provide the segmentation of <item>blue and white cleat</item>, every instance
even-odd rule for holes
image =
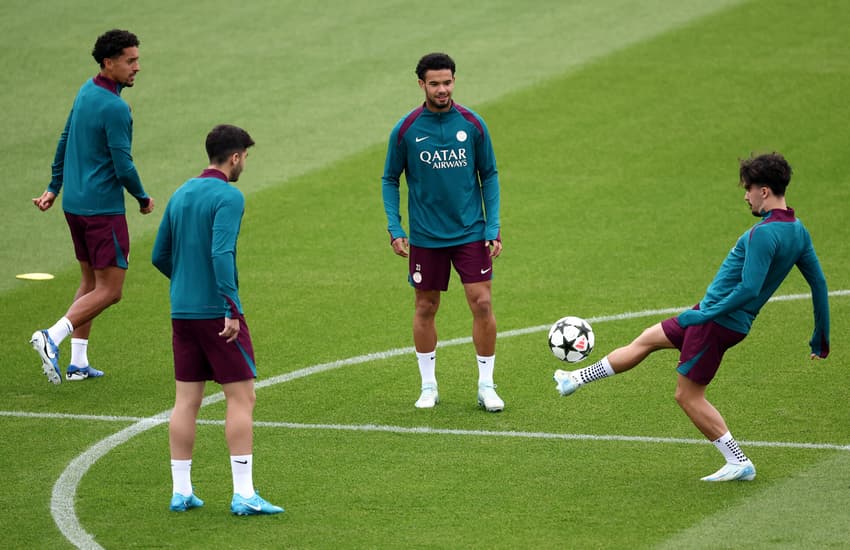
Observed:
[[[270,503],[265,500],[256,492],[252,498],[245,498],[237,493],[233,495],[231,503],[231,513],[242,516],[249,515],[266,515],[282,513],[284,509]]]
[[[433,408],[439,401],[439,397],[437,385],[432,383],[422,385],[420,397],[415,403],[415,408]]]
[[[43,372],[50,382],[56,385],[61,384],[62,378],[58,362],[59,356],[59,349],[50,337],[46,330],[41,330],[33,333],[30,342],[33,348],[39,355],[41,359]]]
[[[479,383],[477,398],[479,406],[484,407],[489,412],[498,412],[503,411],[505,406],[504,402],[495,391],[495,384]]]
[[[90,366],[82,367],[78,367],[70,364],[66,371],[66,379],[69,381],[80,381],[89,378],[96,378],[101,377],[105,374],[103,372]]]
[[[186,496],[179,493],[174,493],[171,499],[170,506],[170,510],[176,512],[184,512],[190,509],[202,507],[204,502],[193,494]]]
[[[561,396],[566,396],[570,395],[579,389],[581,385],[580,381],[573,371],[565,371],[560,369],[555,371],[554,376],[557,385],[556,388]]]
[[[738,481],[751,481],[755,479],[756,475],[756,470],[752,462],[747,462],[743,464],[726,464],[720,469],[711,475],[700,478],[702,481],[713,482]]]

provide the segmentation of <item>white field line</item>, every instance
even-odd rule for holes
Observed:
[[[134,424],[98,442],[71,461],[54,484],[51,501],[51,514],[57,526],[71,544],[80,549],[103,549],[90,534],[83,529],[76,514],[74,506],[77,488],[82,478],[91,466],[110,451],[133,437],[167,421],[170,416],[170,409],[148,418],[122,417],[102,417],[83,415],[84,419],[130,422]],[[644,437],[617,435],[546,434],[530,432],[492,432],[423,428],[410,428],[386,426],[350,426],[340,425],[271,423],[286,428],[332,429],[359,431],[378,431],[416,434],[463,435],[513,437],[532,437],[552,439],[627,441],[643,441],[653,443],[670,443],[689,444],[704,443],[700,440]],[[352,365],[365,363],[412,353],[413,347],[405,347],[316,365],[267,379],[256,384],[257,389]],[[587,318],[592,323],[640,318],[658,315],[671,315],[689,308],[690,306],[648,310]],[[845,450],[850,450],[850,446],[813,443],[757,442],[743,442],[751,446],[782,447]],[[549,324],[498,333],[500,339],[549,330]],[[774,297],[769,301],[786,301],[810,298],[810,294],[795,294]],[[202,407],[224,400],[224,393],[220,392],[203,399]],[[32,413],[9,411],[0,411],[0,416],[16,416],[45,417],[40,413]],[[440,347],[471,343],[470,337],[441,341]],[[850,290],[839,290],[828,293],[832,297],[850,295]],[[77,418],[77,415],[64,415],[44,413],[49,418]],[[255,422],[260,427],[269,423]]]
[[[499,431],[435,428],[424,426],[410,427],[387,425],[364,424],[360,425],[319,423],[303,423],[260,421],[254,421],[254,427],[311,430],[328,430],[362,432],[381,432],[388,433],[488,437],[519,438],[576,441],[598,441],[633,442],[657,444],[710,444],[708,440],[702,439],[616,435],[581,434],[516,431]],[[151,417],[105,416],[58,413],[35,413],[8,411],[0,411],[0,416],[26,418],[62,419],[113,422],[132,422],[145,425],[145,430],[167,422],[167,417]],[[825,443],[817,443],[739,440],[739,443],[751,447],[786,448],[794,449],[850,451],[850,444],[844,445]],[[224,426],[224,420],[198,419],[197,424]]]

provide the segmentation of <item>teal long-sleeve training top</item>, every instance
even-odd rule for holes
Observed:
[[[471,110],[455,103],[448,112],[431,112],[422,105],[403,117],[391,131],[382,183],[382,195],[391,239],[407,236],[401,224],[400,203],[400,175],[404,172],[408,189],[409,241],[412,245],[427,248],[439,248],[499,238],[500,227],[499,210],[499,183],[494,152],[487,127],[481,117]]]
[[[129,105],[120,97],[121,85],[98,74],[82,85],[77,95],[58,143],[52,166],[52,178],[47,190],[57,195],[63,190],[62,205],[64,211],[72,214],[86,216],[125,214],[125,207],[123,189],[127,190],[139,203],[141,207],[147,207],[149,200],[132,159],[131,150],[133,123]]]
[[[740,237],[722,264],[699,304],[699,309],[686,311],[677,318],[683,327],[713,321],[729,329],[747,334],[760,310],[796,265],[811,289],[814,314],[814,330],[810,344],[811,352],[825,358],[829,351],[829,333],[830,325],[827,283],[807,229],[795,215],[793,209],[775,209],[762,214],[762,219]]]
[[[190,179],[177,189],[168,202],[160,224],[152,252],[152,264],[170,280],[171,315],[173,319],[197,319],[238,318],[243,312],[238,292],[238,273],[236,264],[237,244],[245,203],[243,193],[228,182],[224,173],[214,169],[206,169],[199,177]]]

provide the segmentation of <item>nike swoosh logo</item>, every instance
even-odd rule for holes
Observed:
[[[489,268],[485,269],[481,269],[481,274],[485,274],[489,272],[492,268]]]
[[[415,139],[416,143],[418,143],[428,139],[429,137],[430,136],[426,136],[422,137],[416,137]]]
[[[246,506],[251,509],[255,511],[261,511],[261,506],[257,505],[249,504],[250,503],[245,503]]]
[[[247,460],[242,461],[238,460],[234,460],[234,462],[241,464],[247,464]]]

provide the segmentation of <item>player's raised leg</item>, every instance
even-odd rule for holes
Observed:
[[[675,347],[663,330],[661,323],[657,323],[646,329],[628,345],[615,349],[600,360],[587,367],[573,371],[559,370],[555,372],[556,389],[563,396],[570,395],[586,384],[627,371],[641,363],[650,354],[661,349],[669,349]]]

